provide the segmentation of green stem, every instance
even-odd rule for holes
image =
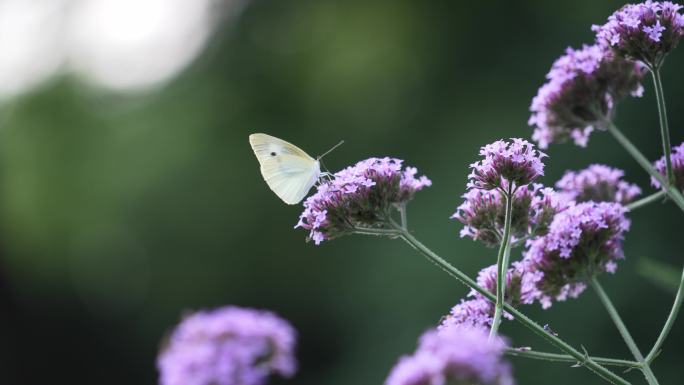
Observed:
[[[684,270],[683,270],[676,296],[668,317],[658,337],[656,342],[645,359],[646,363],[651,363],[659,353],[661,348],[667,337],[676,319],[684,297]]]
[[[614,384],[628,385],[631,384],[621,377],[591,359],[588,355],[577,350],[556,336],[547,332],[544,328],[510,305],[504,303],[504,309],[516,318],[516,320],[547,341],[560,350],[568,354],[572,357],[581,365],[586,367],[593,372],[607,381]],[[479,293],[490,301],[495,303],[496,297],[486,290],[481,287],[472,279],[436,254],[420,242],[409,232],[395,225],[396,234],[411,246],[418,251],[431,262],[462,283]]]
[[[647,381],[651,385],[658,385],[658,382],[655,376],[651,370],[649,364],[645,361],[643,356],[620,316],[609,297],[595,277],[591,277],[590,284],[596,292],[599,298],[606,309],[626,344],[636,360],[641,364],[641,368]]]
[[[673,185],[675,181],[674,176],[671,159],[671,152],[670,135],[668,126],[665,99],[659,67],[655,65],[655,67],[650,68],[654,84],[658,108],[660,126],[663,150],[665,158],[666,172],[668,183],[667,185]]]
[[[495,311],[490,331],[490,339],[496,336],[500,325],[503,312],[503,307],[505,300],[506,278],[510,256],[510,239],[512,215],[513,197],[511,185],[508,190],[501,193],[506,203],[505,207],[504,230],[497,258],[497,277],[496,298]]]
[[[576,359],[569,355],[551,353],[528,350],[523,350],[512,348],[506,349],[506,354],[510,356],[555,362],[577,363]],[[590,359],[602,365],[609,366],[616,366],[632,368],[640,368],[641,364],[637,362],[633,361],[599,357],[595,357],[591,356]]]
[[[667,195],[666,190],[661,190],[657,192],[643,198],[639,200],[626,205],[627,209],[631,211],[642,207],[659,200]]]
[[[653,167],[651,163],[622,133],[616,126],[609,122],[606,126],[607,129],[634,159],[654,178],[659,182],[668,195],[679,208],[684,212],[684,196],[679,192],[675,186],[669,185],[663,176]]]

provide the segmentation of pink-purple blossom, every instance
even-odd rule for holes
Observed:
[[[558,191],[564,198],[578,202],[592,201],[601,202],[616,202],[625,205],[633,201],[637,196],[641,194],[641,190],[637,185],[629,183],[623,180],[624,175],[624,171],[619,169],[599,164],[593,164],[585,169],[577,171],[567,171],[561,179],[555,184]]]
[[[586,284],[591,277],[603,272],[614,273],[617,267],[617,261],[624,258],[622,246],[624,235],[629,228],[630,222],[625,216],[626,208],[620,204],[604,202],[585,202],[572,205],[561,213],[557,214],[550,226],[548,234],[530,241],[521,264],[526,271],[537,275],[536,294],[532,293],[545,308],[551,306],[553,300],[562,301],[570,297],[576,297],[586,288]]]
[[[184,318],[171,334],[157,361],[157,366],[160,373],[159,385],[264,385],[271,375],[290,377],[294,375],[297,369],[297,363],[294,354],[296,339],[296,332],[288,322],[270,312],[230,306],[213,310],[196,312]]]
[[[425,176],[417,177],[417,170],[413,167],[402,167],[403,160],[387,157],[383,158],[369,158],[336,173],[330,179],[319,184],[316,193],[305,200],[304,209],[296,226],[309,230],[309,238],[319,245],[322,241],[332,239],[353,232],[358,228],[380,227],[388,223],[392,210],[405,204],[412,199],[416,192],[431,185],[431,181]]]
[[[675,179],[674,185],[681,191],[684,192],[684,142],[679,145],[672,148],[670,159],[671,159],[672,167]],[[667,179],[666,175],[666,171],[665,156],[656,161],[654,165],[657,171]],[[659,181],[652,177],[651,178],[651,184],[656,188],[661,188],[661,185]]]
[[[417,350],[411,355],[402,357],[393,369],[386,380],[385,385],[436,385],[457,384],[480,385],[513,385],[514,381],[510,364],[502,358],[506,344],[504,340],[500,338],[489,339],[488,333],[480,329],[466,328],[451,328],[439,331],[431,330],[425,333],[420,339]]]
[[[639,60],[651,66],[659,66],[666,55],[675,48],[684,34],[684,16],[680,13],[681,5],[667,1],[649,1],[637,4],[628,4],[613,13],[604,25],[595,25],[591,28],[596,34],[597,43],[604,46],[609,47],[619,54],[627,58]]]
[[[535,129],[532,137],[543,150],[553,143],[561,143],[571,139],[579,146],[586,146],[590,134],[595,130],[601,130],[613,117],[616,104],[628,95],[641,96],[643,89],[640,83],[644,75],[643,66],[615,55],[607,49],[598,45],[584,46],[580,49],[567,48],[565,54],[557,59],[546,76],[547,82],[539,89],[530,106],[531,116],[527,123]]]
[[[510,142],[502,140],[496,141],[481,148],[479,154],[484,158],[470,165],[472,170],[469,176],[468,189],[476,188],[486,190],[499,189],[514,189],[518,187],[528,185],[544,174],[544,164],[541,160],[547,155],[535,149],[534,145],[525,140],[518,138],[512,138]]]
[[[465,225],[460,233],[461,237],[470,237],[492,247],[500,245],[504,227],[505,215],[505,201],[500,190],[486,190],[473,188],[469,190],[463,195],[464,201],[457,209],[451,218],[456,219]],[[517,189],[513,195],[513,202],[511,224],[511,238],[514,243],[524,239],[544,234],[554,215],[564,207],[564,200],[559,198],[551,188],[545,188],[540,184],[531,184]]]

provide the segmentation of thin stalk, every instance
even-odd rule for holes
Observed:
[[[506,203],[505,210],[504,231],[497,258],[497,277],[496,298],[495,311],[490,331],[490,339],[496,336],[500,325],[503,312],[503,306],[505,302],[506,272],[507,271],[510,257],[510,239],[512,215],[513,198],[512,189],[510,186],[506,192],[501,191]]]
[[[551,353],[529,350],[522,350],[513,348],[509,348],[504,352],[510,356],[555,362],[564,362],[576,364],[577,360],[569,355]],[[633,368],[637,369],[641,367],[640,363],[633,361],[617,359],[598,357],[591,356],[590,359],[602,365],[609,366],[615,366]]]
[[[586,367],[593,372],[610,383],[624,385],[630,385],[630,383],[590,358],[588,355],[577,350],[558,337],[547,332],[544,328],[516,309],[508,304],[504,303],[504,309],[512,315],[516,320],[560,350],[568,354],[576,360],[578,364]],[[496,302],[496,297],[486,290],[479,286],[476,282],[421,243],[409,232],[396,225],[395,227],[397,233],[405,242],[418,251],[431,262],[462,283],[479,293],[492,302]]]
[[[661,130],[661,135],[663,150],[665,157],[666,172],[668,183],[667,185],[673,185],[675,180],[671,160],[671,152],[670,135],[668,125],[667,116],[664,93],[662,85],[662,80],[660,74],[659,66],[650,68],[654,84],[658,108],[660,126]]]
[[[661,348],[673,326],[684,298],[684,270],[683,270],[676,296],[668,317],[657,339],[657,340],[645,359],[646,363],[651,363],[659,353]]]
[[[636,360],[641,364],[641,368],[647,381],[651,385],[658,385],[658,382],[649,365],[645,360],[643,356],[620,316],[609,297],[595,277],[591,277],[590,284],[596,292],[599,298],[609,314],[620,334]]]
[[[631,211],[645,206],[656,201],[660,200],[667,195],[666,190],[661,190],[639,200],[626,205],[627,209]]]
[[[624,135],[616,126],[609,122],[606,126],[608,130],[633,158],[654,178],[660,183],[663,189],[679,208],[684,212],[684,196],[673,185],[669,185],[663,176],[653,167],[651,163]]]

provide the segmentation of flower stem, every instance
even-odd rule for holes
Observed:
[[[661,348],[667,337],[676,319],[684,297],[684,270],[683,270],[676,296],[669,315],[658,337],[656,342],[645,359],[646,363],[651,363],[659,353]]]
[[[524,350],[512,348],[506,349],[506,354],[512,356],[555,362],[560,362],[577,363],[576,359],[569,355],[551,353],[529,350]],[[632,368],[640,368],[641,364],[637,362],[633,361],[617,359],[597,357],[590,357],[590,359],[602,365],[609,366],[616,366]]]
[[[516,318],[516,320],[547,341],[562,351],[568,354],[572,357],[581,365],[586,367],[593,372],[607,381],[614,384],[631,385],[626,380],[591,359],[588,355],[577,350],[558,337],[548,332],[541,326],[513,307],[508,304],[504,303],[504,309]],[[462,283],[479,293],[492,302],[496,302],[496,297],[486,290],[478,285],[476,282],[421,243],[408,231],[403,229],[399,226],[394,226],[396,234],[412,247],[418,251],[431,262]]]
[[[593,288],[612,319],[620,334],[636,360],[641,364],[641,368],[647,381],[651,385],[658,385],[658,382],[649,365],[645,360],[643,356],[617,311],[609,297],[595,277],[591,277],[590,283]]]
[[[496,337],[501,321],[505,300],[506,278],[510,256],[510,239],[512,216],[513,197],[511,185],[506,192],[501,192],[506,203],[505,209],[504,226],[504,230],[497,258],[497,277],[496,298],[495,311],[490,331],[490,338]]]
[[[659,66],[649,68],[653,79],[658,108],[659,118],[664,156],[665,156],[666,173],[668,182],[668,186],[673,185],[675,180],[671,160],[671,151],[670,136],[667,119],[665,100]]]
[[[678,191],[674,185],[669,185],[663,176],[653,167],[651,163],[624,135],[616,126],[611,123],[606,125],[608,130],[633,158],[654,178],[659,182],[668,195],[681,210],[684,211],[684,196]]]
[[[639,200],[626,205],[626,208],[631,211],[640,208],[656,201],[662,198],[667,194],[665,190],[661,190],[657,192],[643,198]]]

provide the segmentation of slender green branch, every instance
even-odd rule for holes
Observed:
[[[497,277],[496,298],[495,311],[490,331],[490,339],[497,335],[503,312],[503,306],[505,302],[506,276],[510,255],[510,239],[513,201],[512,186],[509,185],[507,191],[501,193],[506,203],[505,208],[504,231],[497,258]]]
[[[544,328],[510,305],[504,303],[504,309],[512,315],[519,322],[560,350],[568,354],[576,360],[578,364],[587,368],[610,383],[624,385],[629,385],[630,383],[624,379],[590,358],[588,355],[577,350],[558,337],[547,332]],[[492,302],[496,302],[496,297],[486,290],[481,287],[472,279],[436,254],[420,242],[409,232],[398,226],[394,226],[397,233],[402,239],[419,252],[431,262],[462,283],[479,293]]]
[[[654,178],[658,181],[671,199],[684,212],[684,196],[673,185],[669,185],[663,176],[653,167],[651,163],[624,135],[616,126],[609,122],[606,126],[608,130],[633,158]]]
[[[683,270],[676,296],[668,317],[657,339],[657,340],[645,359],[646,363],[651,363],[659,353],[661,348],[674,324],[682,304],[682,300],[684,299],[684,270]]]
[[[564,362],[576,364],[579,362],[576,359],[569,355],[551,353],[528,350],[524,350],[512,348],[506,349],[506,354],[512,356],[540,360],[555,362]],[[590,356],[592,357],[587,357],[598,363],[607,366],[616,366],[640,369],[642,364],[634,361],[599,357]]]
[[[659,66],[651,67],[650,70],[653,79],[658,109],[663,151],[665,157],[666,173],[668,182],[667,186],[673,185],[675,180],[671,160],[671,152],[670,135],[668,125],[665,98],[660,73]]]
[[[631,211],[640,208],[656,201],[660,200],[666,196],[667,194],[665,190],[661,190],[659,191],[627,205],[625,206]]]
[[[595,277],[590,278],[590,284],[596,292],[599,298],[606,309],[626,344],[636,360],[641,364],[641,368],[647,381],[651,385],[658,385],[658,382],[655,376],[651,370],[649,364],[645,361],[643,356],[620,316],[609,297]]]

